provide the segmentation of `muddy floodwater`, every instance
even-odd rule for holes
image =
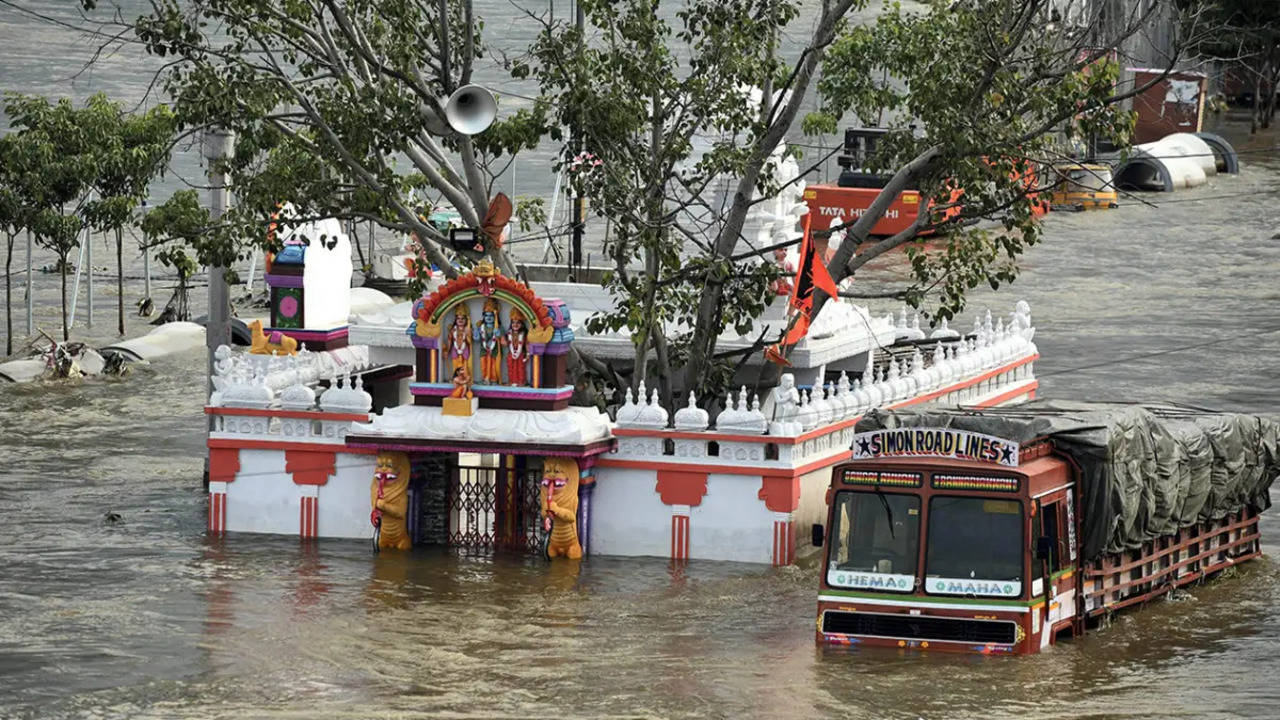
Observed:
[[[428,549],[372,555],[367,543],[237,535],[216,542],[205,537],[205,496],[202,490],[204,357],[197,351],[138,369],[126,380],[0,387],[0,718],[126,717],[131,718],[623,717],[1060,718],[1101,717],[1278,717],[1280,709],[1280,511],[1262,517],[1264,557],[1035,657],[976,657],[877,650],[825,650],[813,643],[818,566],[811,554],[789,569],[702,562],[674,568],[665,560],[592,557],[581,564]],[[1007,289],[974,294],[972,308],[1006,313],[1019,298],[1033,306],[1042,396],[1073,399],[1174,400],[1217,409],[1275,413],[1280,409],[1280,239],[1280,159],[1271,136],[1251,141],[1233,124],[1223,129],[1240,147],[1243,172],[1194,190],[1125,200],[1117,211],[1050,215],[1043,244],[1027,253],[1020,279]],[[110,337],[105,298],[92,336]]]
[[[203,355],[195,353],[141,368],[124,381],[0,387],[0,717],[484,717],[731,716],[754,717],[1276,717],[1280,671],[1280,523],[1275,512],[1263,515],[1264,557],[1216,581],[1119,617],[1113,625],[1033,657],[1001,658],[820,649],[813,641],[817,572],[812,556],[789,569],[697,562],[678,569],[659,559],[592,558],[580,564],[422,549],[403,555],[373,555],[365,543],[248,536],[209,541],[201,486]],[[1024,275],[1006,292],[975,295],[974,305],[1004,311],[1019,297],[1032,302],[1043,397],[1178,400],[1214,408],[1274,413],[1280,405],[1280,251],[1271,236],[1280,230],[1280,166],[1271,155],[1252,151],[1241,176],[1216,178],[1207,186],[1106,212],[1049,216],[1045,243],[1027,254]]]

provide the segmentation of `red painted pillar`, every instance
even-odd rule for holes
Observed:
[[[775,513],[773,532],[772,557],[772,565],[777,566],[789,565],[794,562],[796,543],[794,520],[790,513]]]
[[[690,545],[689,532],[691,507],[686,505],[677,505],[672,507],[671,530],[671,560],[678,562],[684,562],[688,560],[690,555]]]
[[[656,490],[664,504],[672,507],[671,531],[671,560],[683,563],[691,558],[692,546],[690,540],[690,518],[692,507],[699,505],[706,493],[708,473],[670,470],[658,470]]]
[[[286,469],[291,475],[295,484],[298,488],[299,506],[299,536],[304,539],[318,538],[318,498],[319,488],[327,483],[329,477],[335,473],[336,453],[332,451],[286,450]]]
[[[772,553],[771,563],[775,566],[789,565],[794,562],[796,542],[793,512],[798,508],[800,496],[800,485],[799,478],[788,475],[764,476],[758,498],[764,501],[767,508],[774,513]]]
[[[299,485],[299,536],[303,539],[311,539],[317,537],[318,515],[318,485]]]
[[[229,483],[233,482],[240,469],[239,449],[234,448],[210,448],[209,467],[208,532],[212,535],[220,535],[226,533],[226,495]]]

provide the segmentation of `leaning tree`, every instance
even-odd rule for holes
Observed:
[[[164,59],[161,80],[183,129],[220,126],[236,132],[237,144],[226,165],[237,207],[222,220],[241,227],[228,238],[264,239],[266,220],[283,201],[295,205],[296,218],[279,218],[282,224],[318,217],[371,220],[384,227],[416,237],[425,258],[451,276],[457,273],[452,261],[472,262],[481,255],[464,249],[459,257],[451,255],[447,235],[427,221],[425,209],[434,201],[454,207],[466,226],[479,227],[490,205],[493,180],[513,152],[535,145],[545,128],[545,107],[537,103],[508,113],[483,135],[458,135],[446,122],[443,99],[472,80],[476,64],[486,51],[479,35],[483,24],[468,0],[421,2],[401,0],[301,0],[281,4],[248,0],[153,0],[150,13],[128,23],[150,52]],[[515,265],[497,242],[484,237],[482,248],[504,272],[515,275]]]
[[[442,119],[441,98],[469,80],[485,51],[470,1],[308,0],[279,4],[234,0],[152,1],[152,12],[133,25],[139,39],[167,62],[163,75],[176,114],[186,126],[227,125],[241,138],[228,165],[239,208],[223,220],[243,227],[227,237],[262,236],[265,219],[282,199],[294,202],[301,216],[364,218],[420,238],[426,258],[452,274],[447,238],[423,219],[421,195],[456,207],[465,225],[480,225],[499,163],[546,135],[563,142],[562,166],[600,159],[600,172],[573,180],[622,229],[608,243],[619,310],[594,320],[595,326],[631,329],[641,377],[651,348],[662,366],[683,367],[683,388],[720,391],[733,360],[716,353],[716,341],[727,328],[749,332],[764,305],[770,269],[743,258],[743,226],[753,206],[777,189],[770,172],[785,135],[796,128],[811,85],[821,74],[822,109],[803,123],[808,130],[830,132],[851,116],[866,122],[888,110],[888,132],[872,164],[891,178],[876,202],[851,227],[831,270],[845,279],[872,259],[905,244],[914,282],[902,292],[913,304],[937,295],[940,315],[958,311],[968,288],[1012,280],[1018,256],[1039,237],[1024,176],[1030,165],[1055,158],[1064,135],[1108,136],[1123,142],[1130,119],[1117,103],[1144,88],[1118,92],[1111,49],[1152,21],[1157,0],[1123,17],[1102,17],[1101,3],[1066,0],[938,0],[906,10],[887,4],[869,24],[849,20],[868,0],[825,0],[807,17],[799,0],[685,0],[672,11],[648,0],[582,0],[585,31],[546,19],[530,52],[507,63],[515,75],[536,81],[543,95],[474,138],[449,132]],[[894,238],[869,241],[871,229],[901,188],[917,184],[937,211]],[[724,176],[731,186],[722,205],[706,202],[702,191]],[[486,240],[483,248],[507,274],[515,270],[505,250]],[[800,48],[791,62],[781,50],[784,39]],[[998,231],[968,223],[986,219],[1002,224]],[[942,239],[927,248],[919,240],[926,231]],[[698,135],[711,136],[710,148],[694,148]]]
[[[585,181],[595,209],[621,228],[604,248],[615,266],[607,282],[618,298],[617,310],[592,318],[596,328],[631,330],[636,355],[634,384],[652,367],[661,382],[668,366],[684,368],[679,384],[707,398],[721,391],[738,358],[716,351],[717,340],[727,328],[750,334],[765,304],[771,267],[747,259],[770,248],[744,248],[743,225],[753,207],[779,188],[770,176],[785,135],[800,125],[810,133],[834,133],[842,123],[883,124],[887,131],[868,169],[885,174],[888,184],[868,210],[851,226],[829,269],[841,281],[875,258],[904,245],[912,283],[892,293],[916,305],[936,297],[938,315],[947,316],[963,308],[965,292],[982,283],[997,286],[1016,277],[1018,257],[1039,238],[1033,169],[1064,156],[1072,137],[1101,137],[1123,144],[1133,121],[1120,102],[1145,88],[1117,91],[1118,63],[1111,50],[1155,20],[1160,0],[1122,17],[1107,17],[1091,3],[1038,0],[939,0],[906,10],[892,2],[860,24],[851,13],[868,9],[866,2],[822,2],[817,18],[800,18],[801,4],[785,0],[690,0],[665,16],[652,2],[584,2],[586,33],[565,22],[547,24],[528,61],[512,64],[517,74],[537,78],[570,137],[560,161],[571,170],[586,157],[601,164]],[[871,240],[869,233],[901,190],[916,186],[933,204],[914,226],[890,238]],[[734,182],[726,201],[713,205],[702,195],[712,182],[727,175]],[[817,79],[821,109],[800,119],[810,85]],[[802,36],[798,58],[787,63],[778,38]],[[694,140],[713,137],[705,153]],[[942,240],[925,246],[926,234]],[[657,362],[645,363],[651,348]]]
[[[867,164],[888,179],[883,189],[864,214],[844,228],[848,235],[828,264],[837,283],[853,276],[871,261],[901,247],[910,269],[908,282],[891,293],[916,307],[931,303],[936,317],[950,318],[964,307],[966,291],[985,284],[994,289],[1018,276],[1018,258],[1042,236],[1036,208],[1043,200],[1037,194],[1053,181],[1045,172],[1055,162],[1072,159],[1099,139],[1127,148],[1134,116],[1123,104],[1164,76],[1138,86],[1121,78],[1119,49],[1125,40],[1164,18],[1165,0],[1136,5],[1121,17],[1107,17],[1105,2],[1038,0],[939,0],[918,11],[890,5],[870,24],[846,29],[827,52],[819,85],[823,108],[805,119],[807,128],[831,132],[848,116],[869,125],[886,116],[886,133]],[[890,237],[872,237],[870,232],[902,189],[916,187],[931,205],[910,227]],[[1191,20],[1164,69],[1167,74],[1180,62],[1188,44],[1206,30]],[[815,313],[828,298],[817,292]]]
[[[511,62],[515,76],[536,78],[559,124],[569,130],[558,161],[577,193],[590,196],[592,210],[613,225],[603,247],[611,266],[604,282],[616,299],[615,308],[587,320],[592,331],[628,329],[634,344],[634,361],[629,368],[606,367],[604,377],[619,388],[656,378],[665,405],[672,406],[672,367],[687,367],[685,387],[705,397],[724,388],[733,367],[726,357],[711,362],[715,347],[694,345],[699,327],[732,327],[746,335],[768,302],[776,265],[735,256],[735,250],[753,252],[741,233],[751,207],[779,190],[773,174],[782,140],[797,116],[818,61],[855,0],[825,3],[815,24],[801,31],[798,4],[789,0],[688,0],[673,12],[646,0],[582,1],[582,26],[527,12],[544,26],[528,57]],[[793,29],[806,35],[798,61],[785,61],[780,35]]]

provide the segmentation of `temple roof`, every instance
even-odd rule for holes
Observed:
[[[455,451],[500,452],[510,454],[594,455],[613,448],[610,418],[594,408],[572,407],[554,411],[479,408],[470,416],[445,415],[438,406],[402,405],[388,408],[369,423],[354,423],[346,438],[349,445],[401,449]]]

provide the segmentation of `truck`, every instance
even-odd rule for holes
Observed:
[[[827,493],[828,523],[813,526],[813,544],[823,549],[815,635],[820,644],[999,654],[1033,653],[1075,636],[1118,610],[1138,606],[1261,555],[1258,514],[1270,506],[1270,486],[1280,472],[1279,423],[1266,417],[1205,412],[1177,406],[1106,405],[1035,401],[1015,408],[982,410],[874,411],[858,421],[848,461],[835,466]]]

